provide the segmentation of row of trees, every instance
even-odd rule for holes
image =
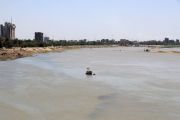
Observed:
[[[134,46],[145,45],[180,45],[180,42],[178,41],[155,41],[157,40],[145,41],[141,42],[135,41],[130,41],[126,39],[121,39],[120,41],[116,41],[112,39],[113,40],[105,39],[94,41],[87,41],[86,39],[80,40],[64,40],[54,41],[50,40],[45,42],[38,42],[34,40],[21,40],[17,39],[13,40],[10,40],[6,38],[0,38],[0,48],[5,47],[5,48],[20,47],[39,47],[56,46],[64,46],[81,45],[116,45],[125,46],[129,46],[136,45]]]
[[[0,38],[0,48],[5,47],[5,48],[20,47],[39,47],[56,46],[64,46],[81,45],[110,45],[117,44],[119,43],[114,40],[111,40],[105,39],[94,41],[87,41],[86,39],[80,40],[63,40],[55,41],[51,40],[44,42],[38,42],[35,40],[21,40],[17,39],[13,40],[10,40],[6,38]]]
[[[177,41],[171,40],[167,42],[168,41],[160,41],[153,40],[149,41],[143,41],[138,43],[141,45],[180,45],[180,43],[177,39]]]

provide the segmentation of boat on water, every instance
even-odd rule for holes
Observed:
[[[95,73],[94,73],[89,69],[91,68],[87,68],[86,75],[95,75]]]
[[[91,71],[86,71],[86,75],[93,75],[93,72]]]
[[[144,52],[150,52],[152,50],[148,49],[144,49]]]

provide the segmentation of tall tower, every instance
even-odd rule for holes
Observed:
[[[11,32],[10,39],[15,39],[15,30],[16,26],[13,24],[11,24]]]
[[[3,34],[4,37],[12,40],[15,39],[15,28],[16,28],[15,24],[10,23],[6,22],[5,23],[4,28],[3,32],[4,30],[4,36]]]
[[[3,25],[0,24],[0,37],[3,37]]]
[[[11,16],[11,36],[10,34],[11,38],[11,39],[15,39],[15,29],[16,27],[14,23],[13,25],[13,20]]]

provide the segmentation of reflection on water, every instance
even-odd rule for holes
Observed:
[[[10,120],[15,118],[18,120],[55,120],[59,119],[64,120],[115,120],[119,119],[130,120],[150,120],[154,119],[163,120],[167,120],[171,119],[176,120],[180,119],[180,68],[180,55],[176,54],[146,53],[143,52],[144,48],[102,48],[90,49],[86,49],[72,50],[61,53],[56,53],[44,54],[33,57],[24,58],[12,61],[6,61],[0,62],[0,119]],[[86,67],[90,67],[96,74],[96,76],[89,77],[85,76]]]

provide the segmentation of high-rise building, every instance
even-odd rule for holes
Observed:
[[[0,37],[3,37],[3,25],[0,24]]]
[[[10,23],[6,22],[5,22],[4,26],[2,25],[0,25],[0,36],[3,37],[7,38],[12,40],[15,39],[15,28],[16,28],[15,24]]]
[[[39,42],[43,42],[43,33],[41,32],[35,32],[35,41]]]
[[[15,39],[15,30],[16,26],[14,24],[6,22],[4,28],[4,33],[5,37],[11,39]]]

